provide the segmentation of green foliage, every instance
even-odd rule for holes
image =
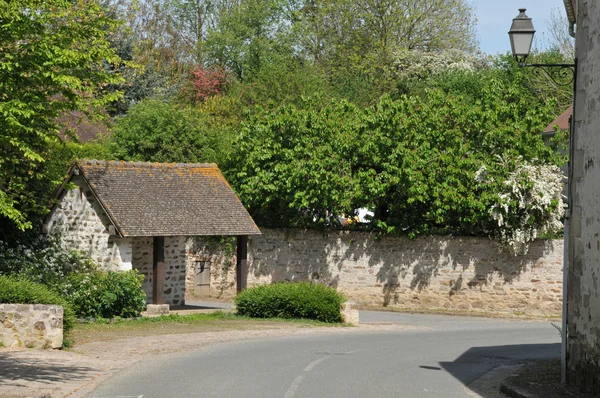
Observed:
[[[321,284],[304,282],[296,283],[277,283],[269,285],[261,285],[250,288],[237,295],[235,301],[238,314],[259,318],[295,318],[314,319],[324,322],[342,322],[340,307],[345,300],[344,296],[334,289]]]
[[[122,317],[126,318],[139,316],[146,306],[145,299],[145,294],[141,287],[143,277],[137,270],[125,271],[102,271],[98,270],[85,274],[72,274],[70,278],[71,285],[68,296],[78,317],[83,318],[107,318]]]
[[[228,136],[221,131],[208,128],[200,112],[191,108],[181,108],[172,103],[167,103],[151,99],[142,102],[131,108],[127,115],[117,120],[114,132],[109,138],[107,145],[112,154],[118,159],[136,161],[175,162],[218,162],[222,154],[226,152],[225,148],[228,142]]]
[[[543,141],[539,133],[550,119],[554,104],[550,102],[533,107],[519,80],[510,83],[492,77],[481,82],[481,93],[470,96],[438,90],[428,90],[421,96],[401,96],[396,102],[385,96],[375,106],[362,110],[345,102],[334,102],[327,107],[311,106],[310,100],[302,109],[292,106],[282,107],[275,111],[259,112],[244,125],[227,175],[258,224],[269,226],[300,226],[335,225],[336,216],[364,207],[375,211],[373,226],[386,232],[404,233],[413,236],[426,233],[489,234],[494,224],[489,212],[511,168],[491,166],[492,182],[484,186],[477,183],[475,175],[481,166],[495,163],[496,156],[557,164],[560,158]]]
[[[46,212],[44,191],[50,190],[55,181],[50,180],[43,165],[50,154],[51,146],[59,140],[56,118],[64,111],[81,110],[87,113],[118,98],[121,93],[105,91],[106,84],[120,83],[121,77],[104,66],[118,65],[121,61],[107,39],[116,26],[116,22],[105,15],[98,2],[91,0],[24,0],[0,2],[0,21],[10,21],[0,24],[0,60],[0,216],[8,219],[21,230],[32,227],[30,216]]]
[[[67,251],[59,246],[58,238],[44,235],[37,235],[29,240],[23,239],[17,244],[12,244],[8,242],[0,241],[0,275],[16,275],[34,282],[43,284],[64,295],[68,287],[68,276],[75,273],[88,273],[97,267],[92,261],[75,251]]]
[[[260,225],[269,226],[296,226],[321,225],[328,226],[337,224],[337,215],[350,208],[352,193],[352,170],[347,158],[359,109],[343,101],[322,109],[308,101],[303,110],[293,106],[282,107],[274,112],[260,111],[243,125],[237,144],[237,150],[233,155],[229,165],[228,180],[236,187],[238,195]]]
[[[69,303],[60,295],[46,286],[41,284],[30,281],[25,279],[12,276],[0,275],[0,303],[17,304],[48,304],[61,305],[64,310],[63,328],[64,332],[64,339],[66,339],[68,331],[72,329],[76,321],[75,314]]]

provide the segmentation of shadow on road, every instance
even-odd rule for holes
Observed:
[[[42,385],[54,385],[68,380],[70,381],[88,379],[93,373],[97,373],[97,369],[82,366],[62,365],[54,361],[46,360],[38,358],[24,358],[9,351],[0,353],[0,386],[2,390],[9,388],[30,387],[32,383],[38,383]]]
[[[467,387],[471,391],[485,398],[498,397],[499,385],[510,373],[510,365],[524,364],[533,360],[559,358],[560,354],[560,343],[550,344],[526,344],[482,347],[473,347],[466,351],[455,360],[451,362],[439,362],[440,366]],[[509,369],[502,373],[501,369]]]

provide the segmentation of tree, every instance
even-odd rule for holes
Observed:
[[[106,15],[96,0],[32,0],[10,1],[0,1],[0,215],[22,230],[32,227],[32,216],[44,213],[47,199],[54,183],[44,166],[53,145],[59,141],[56,117],[66,110],[81,110],[89,114],[97,107],[102,107],[121,96],[119,92],[105,90],[107,85],[120,83],[122,79],[105,65],[118,65],[121,61],[107,40],[118,24]]]
[[[107,144],[113,156],[119,160],[165,162],[220,162],[226,152],[229,138],[222,131],[208,128],[199,111],[189,108],[180,108],[174,104],[148,99],[131,108],[127,115],[119,119],[116,123],[114,131]]]
[[[307,101],[302,109],[292,105],[284,106],[273,112],[264,110],[258,112],[245,123],[236,142],[237,151],[233,153],[225,173],[241,199],[259,225],[287,227],[336,225],[338,215],[350,210],[353,189],[351,165],[347,158],[353,136],[353,123],[359,115],[358,108],[344,101],[321,108],[318,102]]]
[[[438,90],[427,90],[423,96],[402,96],[396,101],[384,96],[376,105],[363,110],[345,101],[335,101],[329,106],[308,102],[301,108],[289,106],[257,114],[245,123],[227,174],[242,200],[261,226],[301,226],[334,225],[336,216],[364,207],[374,210],[373,226],[386,232],[407,234],[411,236],[430,233],[451,233],[473,235],[493,235],[499,226],[490,213],[510,173],[521,159],[537,164],[550,164],[560,161],[552,149],[546,146],[538,133],[552,117],[553,103],[531,104],[520,81],[508,83],[492,78],[485,85],[480,96],[471,98]],[[489,177],[486,184],[478,183],[477,173],[483,165],[488,167]],[[509,160],[500,167],[497,160],[498,155]],[[553,206],[543,211],[554,211]]]

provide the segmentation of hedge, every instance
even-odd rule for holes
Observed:
[[[250,288],[237,295],[235,299],[238,314],[258,318],[292,318],[313,319],[325,322],[342,322],[342,317],[340,311],[340,307],[346,298],[334,289],[321,284],[305,282],[288,283],[276,283],[268,285],[261,285]]]

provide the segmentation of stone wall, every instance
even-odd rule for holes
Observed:
[[[44,348],[58,348],[62,347],[63,337],[63,307],[55,305],[48,305],[4,304],[0,304],[0,341],[4,346],[9,347]]]
[[[186,265],[187,269],[186,288],[189,297],[195,298],[195,276],[198,271],[196,268],[200,261],[210,265],[210,271],[209,294],[203,297],[222,299],[231,299],[235,295],[236,289],[236,278],[235,267],[236,261],[236,237],[194,237],[188,239],[186,243]]]
[[[571,144],[570,199],[571,215],[569,241],[568,304],[568,330],[567,353],[568,381],[580,385],[584,390],[600,396],[600,217],[600,136],[599,132],[600,120],[600,17],[600,4],[594,0],[579,0],[577,13],[576,56],[578,65],[574,109],[574,128]]]
[[[91,191],[80,176],[73,176],[73,182],[77,188],[66,191],[47,221],[47,231],[52,234],[61,234],[61,244],[70,250],[77,250],[84,253],[104,268],[108,270],[131,269],[131,246],[130,239],[116,236],[109,234],[108,229],[110,222]]]
[[[133,268],[139,271],[144,277],[142,284],[142,288],[146,294],[146,303],[152,303],[153,273],[153,237],[139,237],[132,239],[132,260]]]
[[[185,301],[186,255],[186,237],[164,237],[165,281],[163,287],[163,296],[166,304],[175,305],[183,305]],[[137,237],[132,239],[132,258],[133,268],[138,270],[145,277],[142,283],[142,287],[146,295],[146,302],[151,304],[152,300],[153,274],[153,237]]]
[[[332,231],[326,236],[319,231],[283,230],[261,228],[262,235],[250,237],[248,252],[249,268],[248,285],[279,281],[317,281],[335,287],[360,304],[418,309],[449,309],[544,315],[560,315],[562,302],[562,268],[563,240],[538,241],[531,248],[528,255],[517,257],[499,252],[496,243],[486,238],[452,237],[430,237],[413,240],[396,237],[378,237],[374,234],[344,231]],[[230,297],[235,294],[235,273],[233,269],[220,278],[225,289],[211,291],[213,296]],[[211,264],[213,273],[222,266],[215,255]],[[220,283],[216,281],[211,287]]]
[[[183,305],[185,301],[186,259],[186,237],[165,237],[164,243],[165,265],[165,280],[163,293],[166,304],[177,305]]]

